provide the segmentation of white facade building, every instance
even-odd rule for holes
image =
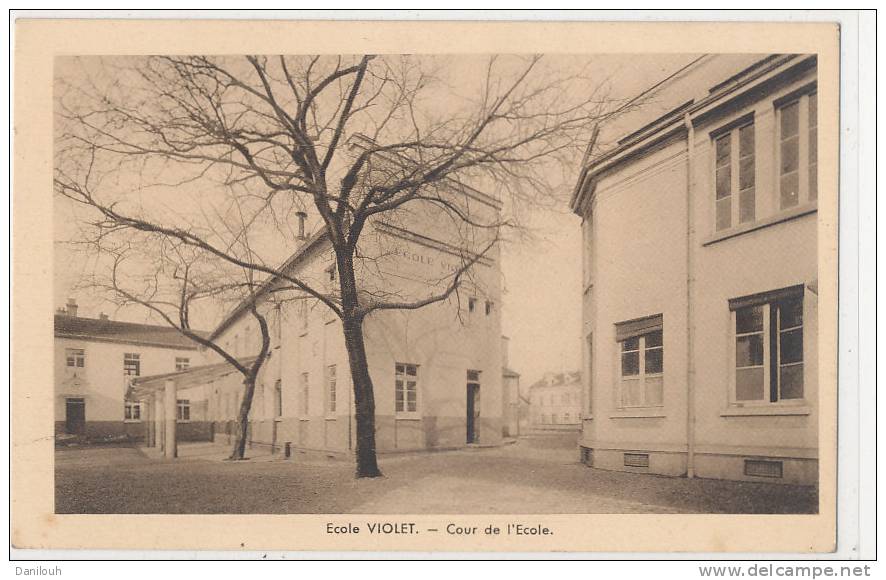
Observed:
[[[76,301],[71,301],[54,316],[55,404],[55,431],[57,435],[76,435],[92,440],[113,440],[119,438],[141,439],[144,435],[143,415],[140,401],[127,397],[131,380],[139,376],[181,371],[199,362],[202,357],[195,344],[170,327],[114,321],[103,315],[97,319],[78,316]],[[186,438],[189,427],[182,427],[182,433]],[[182,418],[183,423],[190,420],[190,411],[187,418]]]
[[[502,359],[499,249],[495,246],[476,261],[458,292],[445,301],[414,310],[375,311],[364,321],[364,334],[376,408],[376,445],[379,452],[462,447],[469,444],[500,445],[503,431]],[[340,319],[316,298],[275,300],[268,297],[276,281],[267,281],[258,307],[270,324],[271,352],[258,377],[250,418],[249,445],[335,453],[352,453],[356,446],[353,391]],[[418,201],[398,214],[385,214],[365,227],[359,254],[373,258],[359,263],[358,285],[374,294],[392,292],[406,301],[441,292],[464,261],[476,257],[475,248],[484,248],[491,233],[458,226],[434,204]],[[236,419],[243,393],[242,375],[227,370],[224,377],[197,381],[187,375],[203,372],[198,369],[175,377],[148,377],[138,382],[141,394],[156,389],[155,407],[163,406],[160,390],[168,381],[179,382],[177,398],[205,401],[208,421],[212,422],[216,441],[234,441]],[[310,237],[282,267],[284,271],[318,288],[338,289],[331,245],[323,233]],[[238,359],[258,354],[262,340],[256,321],[243,302],[212,333],[210,338]],[[499,200],[461,185],[451,199],[476,220],[496,222],[501,208]],[[221,363],[222,359],[207,350],[209,366]],[[158,425],[157,433],[168,432]]]
[[[671,110],[621,138],[613,147],[593,156],[583,169],[573,200],[573,210],[584,219],[584,419],[580,443],[584,461],[598,468],[702,477],[814,484],[818,479],[817,282],[817,198],[835,191],[817,191],[817,72],[815,56],[783,55],[719,55],[703,57],[653,93],[650,107]]]

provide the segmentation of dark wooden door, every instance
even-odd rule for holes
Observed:
[[[80,435],[85,435],[85,400],[82,398],[68,398],[66,401],[66,433]]]
[[[467,443],[479,443],[479,435],[478,422],[480,414],[480,385],[475,383],[467,383],[467,435],[466,439]]]

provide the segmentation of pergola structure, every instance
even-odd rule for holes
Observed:
[[[182,389],[192,388],[216,381],[238,371],[229,362],[221,362],[170,373],[134,378],[131,385],[133,397],[143,403],[143,417],[147,426],[145,441],[147,447],[159,447],[165,457],[171,459],[177,457],[177,437],[176,433],[178,392]],[[237,360],[246,367],[252,364],[256,357],[250,357]]]

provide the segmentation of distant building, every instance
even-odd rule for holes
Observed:
[[[705,55],[649,95],[650,107],[672,108],[634,125],[620,124],[622,132],[590,156],[582,171],[571,207],[583,218],[585,418],[580,442],[584,461],[598,468],[740,480],[814,484],[818,477],[818,343],[817,198],[836,192],[819,188],[817,166],[817,64],[815,55],[744,55]]]
[[[97,319],[78,316],[78,306],[72,298],[54,317],[55,381],[55,431],[57,435],[69,434],[96,440],[126,437],[137,439],[144,436],[143,410],[139,401],[127,397],[131,379],[143,375],[184,370],[201,358],[196,345],[172,327],[113,321],[103,314]],[[183,421],[198,413],[198,409],[184,410]]]
[[[535,430],[579,430],[581,426],[581,417],[582,385],[580,372],[568,372],[566,373],[547,373],[544,378],[531,385],[529,389],[531,428]]]

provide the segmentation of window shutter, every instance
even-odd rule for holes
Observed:
[[[756,306],[788,298],[797,298],[803,296],[804,288],[803,283],[792,287],[769,291],[729,300],[729,309],[732,311],[747,307]]]
[[[662,330],[663,326],[663,314],[655,315],[623,322],[616,324],[616,341],[620,342],[630,338],[643,335],[653,331]]]

